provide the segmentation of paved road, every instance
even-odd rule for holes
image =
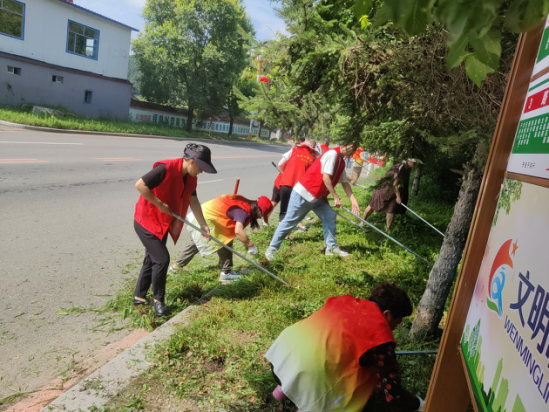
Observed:
[[[157,160],[180,157],[186,142],[158,139],[44,133],[0,127],[0,275],[2,295],[0,302],[0,399],[20,391],[31,391],[42,387],[61,374],[71,360],[87,358],[108,343],[120,339],[129,332],[121,331],[110,335],[89,330],[94,324],[92,314],[62,316],[61,308],[100,306],[119,288],[124,277],[121,269],[141,256],[143,248],[133,230],[133,210],[138,196],[134,184]],[[202,202],[225,193],[232,193],[236,176],[241,179],[239,193],[252,197],[270,194],[276,171],[269,163],[279,158],[286,148],[267,145],[218,142],[209,144],[219,173],[215,175],[202,174],[199,178],[198,194]]]

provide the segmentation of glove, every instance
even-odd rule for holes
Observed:
[[[424,401],[423,399],[418,396],[417,397],[420,403],[420,405],[417,410],[418,412],[422,412],[424,407],[425,402]]]
[[[248,248],[248,254],[254,256],[258,255],[259,252],[257,246],[254,245]]]

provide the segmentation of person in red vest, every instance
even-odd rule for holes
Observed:
[[[233,241],[236,237],[246,246],[250,255],[254,256],[258,255],[258,249],[246,234],[245,229],[249,224],[253,230],[259,228],[258,220],[262,218],[266,223],[272,210],[271,200],[264,196],[259,197],[257,201],[248,199],[240,195],[222,195],[203,204],[202,209],[206,223],[211,229],[214,237],[228,246],[233,248]],[[203,256],[208,256],[217,252],[222,270],[218,281],[228,283],[238,279],[242,275],[233,271],[233,255],[231,251],[221,247],[217,243],[205,240],[198,231],[188,226],[187,229],[190,233],[192,241],[186,246],[178,257],[171,269],[178,270],[188,265],[195,255],[199,253]],[[188,220],[197,226],[194,214],[190,214]]]
[[[323,224],[324,238],[326,245],[326,256],[338,255],[342,257],[348,257],[348,253],[339,248],[336,243],[336,213],[328,203],[326,198],[330,194],[334,197],[335,207],[341,207],[342,203],[334,188],[340,182],[352,204],[352,209],[355,214],[359,214],[360,210],[344,171],[345,167],[344,157],[352,154],[356,148],[354,144],[349,144],[331,149],[316,160],[307,170],[294,187],[291,195],[286,215],[283,221],[279,223],[271,242],[265,253],[267,259],[272,260],[286,236],[301,222],[308,212],[312,211],[319,217]]]
[[[322,152],[322,154],[326,153],[330,148],[329,147],[329,138],[326,138],[325,137],[324,142],[321,146]]]
[[[351,180],[349,181],[351,185],[356,185],[357,182],[361,174],[363,165],[363,159],[361,155],[363,153],[364,153],[363,149],[359,147],[355,152],[352,157],[353,161]]]
[[[280,192],[280,208],[279,221],[283,220],[286,214],[290,198],[293,188],[299,180],[305,173],[312,164],[318,155],[318,153],[315,149],[316,142],[312,139],[306,139],[304,142],[299,144],[289,152],[290,156],[286,158],[286,153],[278,164],[279,168],[283,168],[283,174],[280,174],[274,184],[278,183]]]
[[[322,308],[307,318],[285,329],[275,341],[265,356],[270,363],[274,379],[278,385],[273,393],[275,400],[283,401],[287,396],[302,412],[317,411],[332,411],[361,412],[377,387],[384,400],[399,411],[420,411],[423,406],[423,400],[404,389],[402,385],[399,366],[395,352],[396,344],[393,332],[404,318],[412,314],[412,305],[405,291],[391,283],[382,283],[373,289],[368,300],[357,299],[350,296],[330,297]]]
[[[173,216],[172,211],[185,219],[189,205],[202,229],[209,233],[196,192],[197,177],[201,172],[212,173],[218,173],[211,162],[211,152],[209,148],[203,145],[190,143],[185,148],[183,158],[164,160],[155,163],[152,170],[138,180],[135,186],[141,194],[135,208],[134,227],[137,234],[146,249],[143,264],[138,278],[134,296],[134,305],[153,304],[156,316],[164,316],[167,311],[164,299],[165,295],[166,277],[169,266],[170,256],[166,245],[168,233],[176,244],[184,224]],[[147,301],[146,296],[151,284],[153,291],[153,302]]]

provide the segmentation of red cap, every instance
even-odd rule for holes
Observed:
[[[263,196],[262,196],[258,198],[257,202],[260,209],[262,210],[264,222],[268,224],[268,220],[269,216],[273,209],[273,206],[271,202],[267,197]]]

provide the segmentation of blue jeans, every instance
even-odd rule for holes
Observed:
[[[325,200],[321,199],[313,203],[307,201],[295,191],[292,191],[285,217],[279,224],[269,246],[270,247],[278,250],[282,242],[290,232],[294,228],[301,222],[311,210],[319,217],[322,222],[323,226],[325,244],[327,248],[332,248],[336,246],[336,220],[337,214]]]

